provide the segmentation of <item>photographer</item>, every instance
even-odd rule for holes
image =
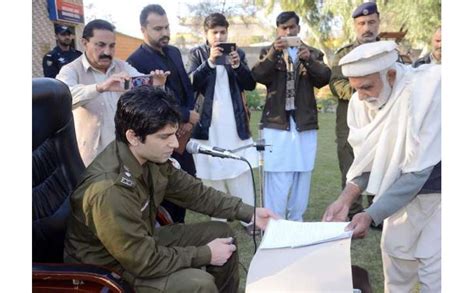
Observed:
[[[328,66],[323,63],[323,54],[320,50],[310,47],[303,43],[298,47],[290,47],[288,37],[296,37],[300,31],[299,18],[295,12],[289,11],[278,14],[276,21],[278,37],[271,46],[262,49],[259,60],[253,68],[252,73],[256,81],[265,85],[267,89],[267,96],[261,120],[264,128],[263,133],[266,143],[272,145],[271,152],[268,148],[265,152],[265,167],[264,198],[265,206],[273,210],[283,218],[296,221],[302,221],[304,213],[307,207],[311,181],[311,175],[316,157],[318,124],[317,117],[316,100],[314,94],[314,87],[320,88],[328,84],[331,72]]]
[[[194,89],[198,98],[201,120],[196,126],[193,135],[193,140],[200,144],[212,147],[216,146],[226,149],[234,149],[254,143],[250,134],[248,117],[243,98],[244,90],[253,90],[256,84],[247,65],[244,51],[227,42],[229,24],[223,14],[213,13],[205,18],[204,29],[206,36],[206,43],[191,49],[188,66]],[[201,178],[204,184],[219,190],[241,198],[245,204],[253,205],[254,194],[251,173],[246,164],[199,154],[193,155],[196,167],[196,177]],[[255,148],[247,148],[237,154],[244,157],[255,167],[258,161]],[[254,230],[252,226],[242,222],[246,228],[247,234]],[[225,49],[230,49],[228,55]]]
[[[84,28],[81,42],[85,50],[83,55],[72,62],[62,67],[56,78],[69,86],[73,100],[73,111],[76,136],[81,157],[87,167],[93,160],[115,137],[113,117],[120,94],[125,91],[124,85],[125,81],[129,81],[131,76],[143,75],[141,73],[124,61],[115,59],[115,29],[112,24],[104,20],[97,19],[88,23]],[[150,72],[153,77],[153,84],[162,86],[166,80],[166,73],[158,70]]]

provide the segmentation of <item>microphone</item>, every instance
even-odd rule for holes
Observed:
[[[193,154],[197,154],[199,153],[222,158],[228,158],[238,160],[243,160],[245,159],[227,150],[217,147],[211,147],[200,144],[194,141],[189,141],[186,146],[186,149],[188,153]]]

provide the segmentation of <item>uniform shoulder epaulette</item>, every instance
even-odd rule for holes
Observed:
[[[345,49],[350,47],[353,46],[353,43],[351,43],[344,45],[345,46],[339,48],[339,49],[336,50],[335,54],[339,53],[340,52]]]
[[[116,183],[123,186],[130,188],[134,188],[136,186],[136,182],[127,166],[123,165],[122,168],[122,169],[117,178]]]

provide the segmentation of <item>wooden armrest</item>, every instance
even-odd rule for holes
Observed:
[[[111,292],[124,293],[133,292],[131,286],[118,274],[106,268],[98,266],[84,264],[50,263],[33,263],[33,292],[63,292],[67,291],[84,292],[101,292],[105,286]]]

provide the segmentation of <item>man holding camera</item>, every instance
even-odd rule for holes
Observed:
[[[206,43],[190,50],[190,54],[188,68],[198,100],[199,110],[201,119],[193,133],[193,139],[200,144],[211,147],[216,146],[226,149],[236,149],[253,143],[250,132],[248,117],[243,98],[244,90],[253,90],[256,84],[252,76],[243,50],[235,47],[235,43],[224,43],[227,41],[229,24],[224,15],[216,12],[206,17],[204,21],[204,28],[206,35]],[[254,196],[251,172],[246,164],[226,159],[217,158],[200,154],[193,155],[197,171],[196,177],[201,178],[204,184],[226,193],[242,198],[243,202],[250,205],[254,206]],[[255,148],[248,148],[239,152],[238,155],[244,157],[255,167],[257,162],[257,154]],[[243,222],[248,234],[253,231],[252,226]]]
[[[56,78],[68,85],[73,99],[73,108],[76,136],[81,157],[87,167],[93,160],[115,137],[114,123],[113,119],[118,99],[121,93],[125,91],[124,84],[132,76],[142,75],[143,74],[122,60],[114,59],[115,51],[115,29],[112,24],[104,20],[97,19],[88,23],[84,28],[81,42],[85,50],[83,55],[72,62],[62,67]],[[153,76],[153,85],[163,85],[167,75],[161,71],[154,71],[149,73]]]
[[[314,87],[320,88],[328,84],[331,72],[328,66],[323,63],[323,53],[319,50],[308,46],[300,41],[297,37],[300,30],[299,18],[295,12],[289,11],[278,14],[276,21],[278,37],[271,46],[262,49],[259,60],[252,70],[255,80],[265,85],[267,89],[267,96],[261,120],[263,124],[263,135],[267,143],[273,146],[265,151],[265,167],[264,198],[265,206],[276,212],[283,218],[301,222],[308,203],[311,179],[311,175],[316,157],[318,127],[316,101],[314,94]]]

